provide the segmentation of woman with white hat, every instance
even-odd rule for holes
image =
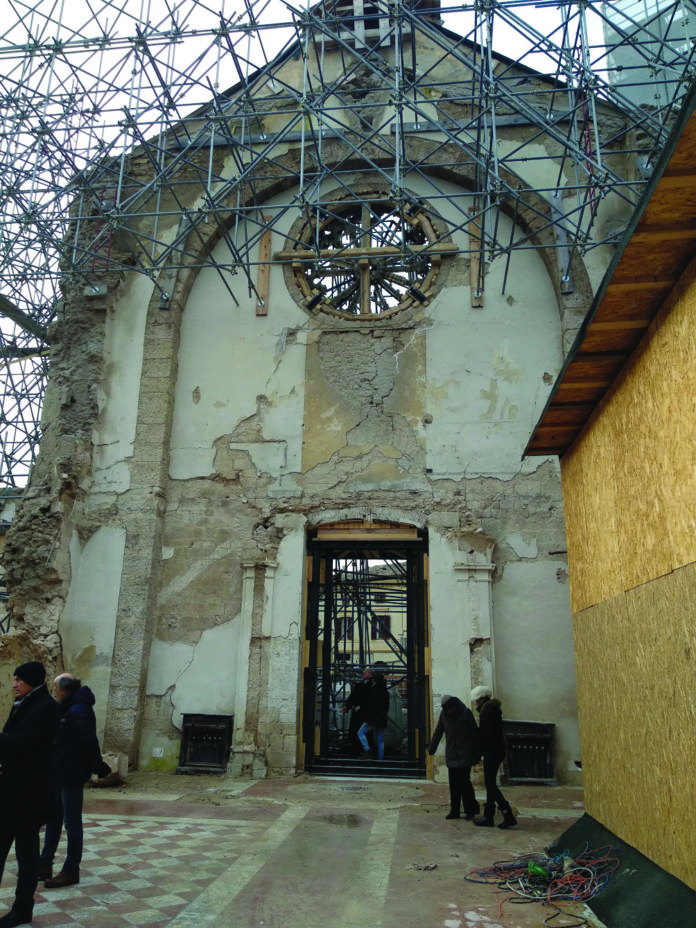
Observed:
[[[484,782],[486,790],[486,797],[483,816],[473,822],[476,826],[493,827],[496,802],[503,815],[503,822],[497,826],[503,830],[518,824],[509,804],[497,784],[497,773],[505,755],[505,748],[501,702],[493,697],[491,690],[484,686],[477,686],[472,690],[471,701],[479,715],[478,741],[483,757]]]

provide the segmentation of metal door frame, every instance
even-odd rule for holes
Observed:
[[[409,775],[426,776],[426,749],[430,734],[431,707],[427,569],[427,536],[407,526],[393,527],[385,531],[352,529],[332,522],[331,530],[316,530],[308,540],[306,617],[304,634],[301,742],[301,765],[310,772],[322,770],[329,764],[339,772],[350,772],[352,768],[344,759],[333,756],[330,743],[334,669],[332,652],[335,642],[336,617],[333,613],[334,595],[334,563],[352,558],[373,560],[390,554],[406,561],[406,643],[404,648],[406,665],[406,741],[405,756],[400,763]],[[320,700],[316,696],[320,679],[322,683]]]

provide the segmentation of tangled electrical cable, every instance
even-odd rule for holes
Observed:
[[[557,911],[545,920],[543,924],[553,928],[553,921],[562,914],[560,907],[589,900],[604,888],[619,865],[618,858],[611,856],[614,849],[608,845],[594,850],[586,849],[573,859],[567,851],[551,856],[541,852],[523,855],[511,860],[496,862],[489,868],[471,871],[464,879],[473,882],[493,884],[496,889],[506,890],[510,893],[499,905],[506,901],[522,903],[537,901],[552,905]],[[564,928],[573,928],[587,923],[584,918],[573,915],[576,920],[573,925],[564,924]]]

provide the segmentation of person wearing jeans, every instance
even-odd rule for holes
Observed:
[[[66,672],[54,680],[54,693],[59,705],[60,720],[55,742],[53,764],[55,797],[53,813],[46,826],[38,877],[44,880],[46,888],[58,888],[78,883],[83,847],[82,809],[83,805],[83,784],[94,772],[101,778],[111,773],[111,768],[103,761],[97,737],[94,710],[95,697],[89,687],[82,685],[79,679]],[[61,871],[53,878],[52,865],[64,823],[67,837],[67,855]]]
[[[370,691],[370,697],[365,720],[358,732],[358,736],[365,752],[365,756],[372,757],[366,735],[370,730],[374,730],[378,753],[378,760],[384,760],[384,732],[388,724],[389,696],[386,680],[383,674],[375,671],[372,678],[372,687]]]

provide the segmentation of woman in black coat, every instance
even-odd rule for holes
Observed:
[[[479,715],[478,740],[483,757],[484,781],[486,792],[486,798],[483,816],[473,823],[478,826],[493,827],[496,802],[503,815],[503,822],[497,827],[505,829],[518,824],[510,806],[497,784],[497,776],[499,768],[505,756],[505,746],[501,702],[493,697],[491,690],[483,686],[477,686],[472,692],[472,702]]]
[[[370,730],[374,730],[378,749],[378,760],[384,760],[384,733],[388,723],[389,695],[385,678],[382,673],[374,672],[372,679],[372,687],[370,691],[370,697],[365,721],[357,733],[366,754],[371,757],[369,746],[366,735]]]
[[[427,751],[433,756],[444,733],[446,740],[445,758],[448,772],[450,795],[450,812],[446,815],[446,819],[458,819],[462,816],[460,810],[463,806],[465,819],[470,820],[479,814],[480,809],[470,777],[472,767],[480,760],[480,752],[477,741],[477,726],[472,712],[459,698],[443,694],[441,701],[442,710]]]

